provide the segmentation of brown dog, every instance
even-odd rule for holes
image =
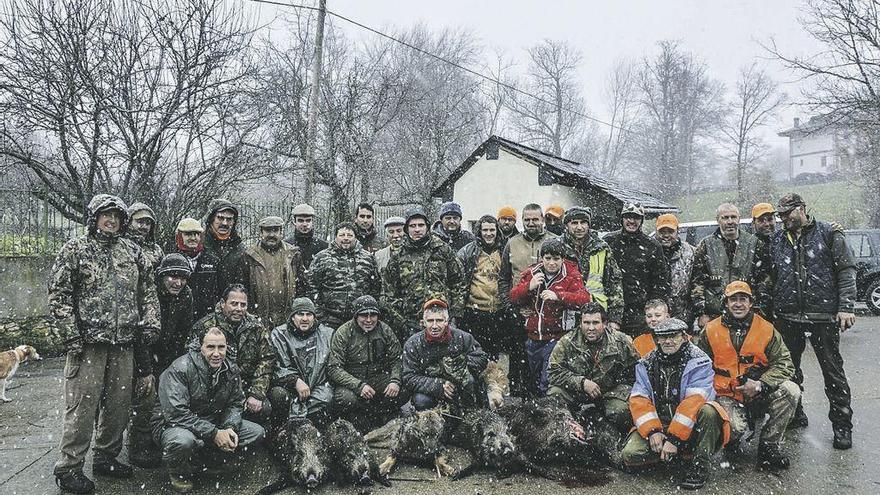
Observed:
[[[12,402],[6,395],[6,388],[17,370],[20,364],[29,360],[39,360],[41,359],[35,348],[29,345],[22,345],[10,350],[0,353],[0,399],[4,402]]]

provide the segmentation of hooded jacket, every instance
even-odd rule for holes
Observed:
[[[327,366],[330,353],[331,337],[334,332],[332,328],[319,324],[316,319],[312,331],[306,334],[294,330],[288,318],[288,322],[274,329],[271,334],[271,345],[275,355],[275,365],[273,373],[273,383],[293,392],[297,380],[303,380],[311,390],[311,397],[324,403],[330,404],[333,394],[333,388],[328,378]],[[302,417],[307,414],[308,405],[296,400],[291,405],[291,416]]]
[[[67,350],[80,350],[83,344],[129,345],[137,340],[151,345],[158,337],[160,327],[159,306],[152,267],[140,247],[133,241],[124,237],[124,227],[115,235],[105,234],[97,230],[97,213],[110,208],[120,209],[126,215],[125,204],[115,196],[98,195],[89,203],[89,234],[68,241],[62,248],[51,268],[48,291],[49,308],[54,318],[63,344]]]
[[[354,317],[339,327],[333,334],[330,345],[330,354],[327,367],[328,375],[333,386],[345,388],[359,394],[363,385],[390,382],[401,384],[402,348],[397,336],[386,323],[379,321],[372,331],[364,332],[358,325]]]
[[[137,202],[130,205],[127,212],[130,219],[138,212],[147,211],[153,220],[153,224],[149,233],[145,236],[140,234],[129,228],[125,235],[139,245],[143,251],[153,270],[156,268],[164,255],[162,248],[156,242],[155,234],[156,228],[155,212],[147,205],[141,202]]]
[[[178,252],[184,256],[190,264],[191,272],[188,285],[192,292],[192,302],[193,321],[198,320],[213,312],[215,306],[219,300],[225,287],[221,289],[218,276],[219,260],[215,253],[203,250],[194,254],[178,249]]]
[[[381,280],[374,256],[361,248],[360,242],[356,241],[350,249],[343,249],[335,242],[315,256],[309,269],[309,287],[318,310],[318,320],[334,328],[351,318],[351,303],[359,296],[370,295],[378,299],[381,293]]]
[[[206,443],[212,442],[217,432],[221,429],[231,428],[238,433],[240,429],[245,398],[242,389],[240,370],[226,358],[218,371],[213,371],[199,351],[191,351],[177,358],[162,374],[159,380],[158,399],[154,408],[151,421],[154,438],[161,438],[163,432],[168,428],[184,428]]]
[[[204,245],[205,251],[213,253],[218,261],[217,270],[218,284],[220,293],[231,284],[244,283],[243,265],[242,260],[245,250],[242,240],[237,230],[240,219],[239,210],[235,205],[225,199],[216,199],[211,201],[208,214],[205,223]],[[219,211],[229,209],[234,210],[235,222],[231,229],[231,233],[228,239],[220,240],[215,237],[212,226],[214,218]]]
[[[538,263],[521,273],[519,284],[510,291],[510,298],[512,303],[523,307],[523,312],[526,316],[525,326],[528,337],[533,340],[557,340],[574,327],[574,312],[592,299],[585,287],[577,266],[572,261],[564,260],[559,272],[547,288],[543,286],[531,291],[528,286],[535,274],[543,270],[543,262]],[[538,296],[545,288],[557,293],[558,300],[543,300]],[[571,317],[569,322],[567,316]]]
[[[461,228],[457,231],[451,234],[444,230],[441,222],[437,221],[433,226],[432,232],[449,245],[453,252],[456,252],[471,242],[475,241],[476,239],[475,235],[469,231]]]
[[[470,305],[470,299],[475,273],[480,261],[481,257],[487,256],[491,259],[485,260],[489,267],[493,267],[495,262],[490,258],[494,256],[497,261],[497,268],[493,272],[484,274],[485,279],[491,282],[494,286],[494,290],[498,295],[499,306],[504,307],[498,286],[498,279],[500,275],[501,258],[504,241],[503,237],[499,235],[491,246],[491,250],[487,252],[481,239],[478,239],[464,246],[457,252],[457,256],[463,268],[464,280],[464,286],[467,292],[465,296],[465,303]]]
[[[624,308],[621,326],[628,329],[641,328],[644,324],[645,303],[652,299],[669,300],[671,292],[671,273],[660,243],[639,231],[633,234],[621,230],[612,233],[604,238],[609,246],[621,271]]]
[[[520,275],[529,267],[540,261],[540,251],[543,241],[557,237],[556,235],[543,229],[542,232],[533,237],[526,231],[517,234],[506,241],[501,257],[501,269],[499,275],[499,291],[502,302],[505,306],[512,306],[509,295],[511,289],[520,282]]]
[[[443,397],[443,383],[448,380],[455,384],[458,390],[462,390],[469,384],[475,383],[483,373],[488,363],[488,357],[474,337],[470,333],[451,327],[451,338],[449,342],[428,342],[425,331],[421,331],[411,336],[404,345],[402,368],[402,385],[413,393],[419,393],[433,397]]]
[[[447,301],[452,316],[458,315],[463,308],[465,291],[462,268],[455,254],[445,242],[435,235],[429,233],[418,242],[413,241],[409,236],[405,237],[399,252],[391,258],[385,272],[382,290],[382,307],[386,312],[389,324],[396,329],[418,329],[422,317],[422,304],[431,298],[440,297]]]
[[[571,235],[566,232],[562,236],[566,251],[565,258],[577,264],[585,285],[594,300],[602,299],[595,296],[600,290],[605,299],[609,321],[621,324],[624,308],[624,297],[622,277],[622,273],[617,260],[606,242],[600,238],[596,232],[591,230],[588,235],[583,245],[579,248]],[[596,273],[592,273],[591,267],[602,265]],[[599,286],[594,288],[593,283]]]

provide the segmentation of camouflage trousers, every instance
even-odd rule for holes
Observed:
[[[731,431],[731,442],[737,442],[750,428],[749,419],[756,420],[768,415],[768,417],[761,430],[760,439],[760,445],[773,445],[778,446],[783,440],[786,428],[793,416],[801,393],[799,387],[793,381],[784,381],[776,390],[769,394],[766,401],[750,402],[743,404],[730,397],[719,397],[715,400],[723,407],[728,414]]]
[[[713,405],[704,404],[699,411],[695,425],[689,441],[682,445],[679,454],[692,454],[694,463],[705,469],[708,467],[712,455],[722,447],[722,436],[723,420]],[[623,462],[628,468],[633,468],[651,465],[658,463],[660,459],[659,454],[652,450],[648,439],[642,438],[638,431],[633,429],[627,438],[621,453]]]
[[[115,459],[121,451],[123,444],[123,435],[129,418],[134,362],[132,347],[107,344],[85,344],[79,354],[68,353],[64,370],[64,387],[65,409],[60,445],[60,457],[53,468],[56,475],[81,469],[90,446],[93,433],[96,429],[94,450],[96,459]]]

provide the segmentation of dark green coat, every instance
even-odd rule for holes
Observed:
[[[367,334],[361,330],[353,318],[340,326],[333,335],[330,346],[330,354],[327,371],[331,382],[335,387],[347,388],[359,394],[363,384],[369,384],[375,388],[375,383],[401,383],[402,347],[394,331],[385,323],[380,321],[375,329]]]
[[[575,396],[583,394],[583,379],[588,379],[596,383],[603,394],[611,391],[620,385],[631,387],[635,380],[635,366],[639,359],[639,354],[633,346],[631,338],[625,334],[606,327],[602,340],[592,345],[587,342],[580,328],[580,326],[560,339],[551,353],[548,366],[549,384],[563,389]],[[617,399],[628,400],[628,389],[626,393]]]

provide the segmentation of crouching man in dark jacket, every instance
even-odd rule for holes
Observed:
[[[212,453],[229,454],[246,451],[249,446],[262,439],[265,434],[264,428],[255,423],[242,419],[244,396],[239,368],[226,359],[227,344],[224,332],[215,326],[207,329],[201,339],[201,348],[178,358],[160,377],[159,400],[153,413],[152,423],[154,440],[162,447],[164,462],[168,469],[171,487],[175,492],[184,493],[192,490],[192,475],[196,470],[192,463],[195,452],[205,449]]]
[[[481,376],[488,363],[488,357],[471,334],[453,327],[450,323],[447,303],[440,299],[432,299],[423,304],[422,326],[425,330],[410,337],[404,345],[402,372],[402,381],[405,388],[412,393],[412,404],[416,410],[429,409],[444,401],[458,407],[483,407],[486,403]]]

